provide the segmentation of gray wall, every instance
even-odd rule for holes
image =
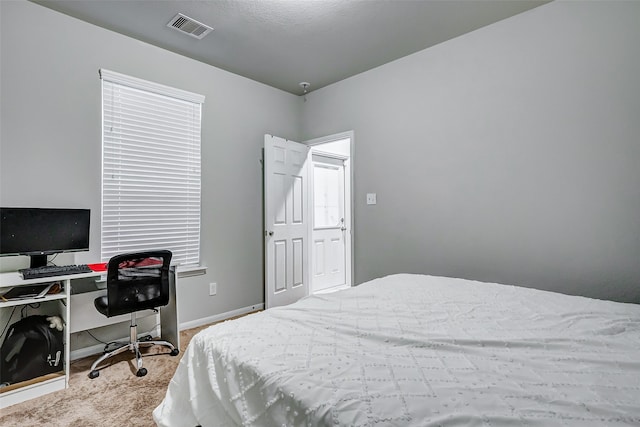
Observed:
[[[92,209],[91,252],[59,256],[61,263],[96,262],[100,257],[101,119],[101,86],[97,69],[103,68],[205,95],[202,123],[202,264],[208,267],[208,274],[180,280],[179,322],[184,323],[259,304],[264,301],[262,251],[262,174],[260,160],[264,132],[299,140],[301,99],[293,95],[80,21],[35,4],[23,1],[0,1],[2,59],[1,63],[0,206],[80,207]],[[2,271],[24,267],[28,261],[26,257],[0,258]],[[208,282],[218,282],[217,296],[209,297]]]
[[[553,2],[309,94],[303,110],[304,140],[347,130],[355,130],[355,283],[397,272],[414,272],[516,284],[588,296],[640,302],[640,6],[640,2]],[[366,192],[377,192],[378,205],[368,207],[365,203]]]
[[[640,303],[640,87],[639,30],[640,2],[554,2],[307,95],[307,102],[275,89],[85,23],[29,2],[0,1],[1,28],[0,101],[0,206],[17,205],[87,207],[100,212],[100,83],[96,70],[104,68],[206,95],[203,113],[203,202],[202,263],[209,268],[207,275],[181,280],[180,323],[190,322],[263,302],[261,172],[258,161],[264,133],[302,140],[354,129],[355,135],[356,283],[394,272],[416,272],[503,282]],[[94,262],[99,256],[99,216],[93,215],[91,251],[66,262]],[[24,266],[27,258],[0,259],[0,271]],[[378,193],[378,205],[365,206],[366,192]],[[218,282],[218,296],[208,297],[208,282]]]

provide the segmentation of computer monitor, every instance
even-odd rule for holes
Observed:
[[[30,268],[43,266],[47,264],[47,255],[64,252],[89,251],[90,209],[31,208],[0,208],[0,256],[23,255],[30,256]]]

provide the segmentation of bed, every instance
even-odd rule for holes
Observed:
[[[294,304],[264,311],[213,326],[194,336],[180,362],[162,403],[152,413],[159,426],[422,426],[640,426],[640,305],[611,302],[505,285],[441,277],[402,274],[383,277],[340,292],[307,297]]]

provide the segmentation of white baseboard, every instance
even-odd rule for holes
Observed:
[[[264,303],[259,303],[261,304],[256,304],[242,308],[230,311],[216,315],[187,322],[182,323],[181,322],[179,326],[180,330],[189,329],[213,323],[228,319],[255,311],[264,309]]]
[[[182,323],[179,325],[179,329],[182,330],[189,329],[217,322],[228,319],[255,311],[264,309],[264,303],[262,303],[238,309],[212,316]],[[70,352],[70,360],[74,360],[104,352],[104,343],[95,345],[74,350]],[[142,337],[146,335],[159,336],[161,331],[157,328],[153,329],[155,330],[139,333],[137,337]],[[128,342],[130,340],[128,336],[114,341]]]

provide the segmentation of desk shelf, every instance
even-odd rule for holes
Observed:
[[[70,312],[69,308],[71,280],[77,278],[71,275],[36,279],[24,280],[15,272],[0,274],[0,288],[5,288],[43,283],[57,282],[61,283],[61,291],[54,294],[48,294],[40,298],[13,299],[0,302],[0,325],[9,325],[18,321],[21,317],[21,307],[28,307],[29,315],[45,315],[50,316],[55,315],[60,316],[64,323],[63,338],[64,352],[62,370],[58,372],[13,384],[0,388],[0,408],[2,408],[55,391],[62,390],[68,386],[69,360],[69,345],[70,337],[69,326]],[[0,336],[0,342],[4,342],[7,329],[4,335]],[[90,277],[89,273],[81,276]]]
[[[15,299],[11,299],[7,301],[0,301],[0,308],[5,308],[20,305],[27,305],[31,304],[44,303],[49,301],[60,300],[66,300],[67,296],[65,292],[61,291],[60,293],[47,295],[43,297],[39,298],[31,298]]]
[[[46,375],[11,385],[0,389],[0,407],[3,408],[34,398],[39,397],[52,392],[63,390],[67,387],[67,374],[64,372],[60,372]]]

